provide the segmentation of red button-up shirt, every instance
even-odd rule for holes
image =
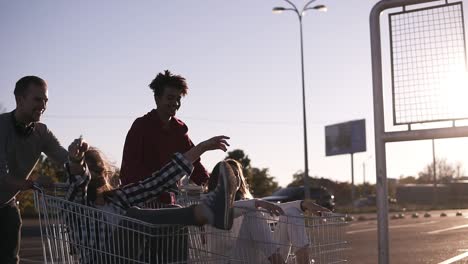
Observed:
[[[134,122],[127,135],[124,147],[120,175],[122,184],[134,183],[151,176],[152,173],[158,170],[171,161],[171,157],[177,152],[184,153],[193,147],[194,145],[188,135],[188,127],[179,119],[173,117],[165,127],[154,108],[152,111],[141,117],[137,118]],[[193,163],[194,169],[190,177],[191,180],[198,185],[204,184],[209,180],[209,175],[199,159]]]

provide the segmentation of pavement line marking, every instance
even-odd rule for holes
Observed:
[[[468,257],[468,252],[466,252],[464,253],[459,255],[444,261],[437,264],[448,264],[453,263],[462,259]]]
[[[365,221],[365,222],[354,223],[347,225],[349,226],[352,227],[350,226],[354,226],[369,225],[370,224],[369,221]]]
[[[352,234],[366,232],[371,231],[375,231],[378,229],[376,228],[371,228],[367,229],[363,229],[359,230],[351,231],[346,232],[346,234]]]
[[[456,226],[449,228],[437,230],[431,231],[426,233],[429,234],[436,234],[441,233],[447,231],[455,230],[464,228],[468,228],[468,225],[459,225],[461,226]]]
[[[428,224],[437,223],[437,221],[428,221],[430,222],[426,222],[414,224],[401,225],[389,226],[389,229],[395,229],[400,228],[411,227],[415,226]],[[366,232],[372,231],[376,231],[377,230],[376,226],[375,228],[364,229],[351,231],[346,232],[346,234],[352,234]]]

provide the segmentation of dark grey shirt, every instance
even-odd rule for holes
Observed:
[[[16,131],[12,115],[13,113],[6,113],[0,114],[0,206],[12,201],[15,196],[20,190],[8,183],[11,182],[19,182],[28,178],[32,170],[40,157],[42,152],[59,164],[63,164],[68,161],[68,152],[60,144],[57,139],[44,123],[36,122],[34,130],[29,136],[19,135]]]

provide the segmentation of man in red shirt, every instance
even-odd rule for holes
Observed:
[[[174,116],[181,105],[181,98],[187,94],[188,87],[185,78],[179,75],[173,75],[168,69],[163,73],[159,73],[149,86],[153,91],[157,108],[151,111],[145,115],[135,120],[127,135],[124,147],[120,175],[122,184],[134,183],[151,176],[152,173],[160,169],[171,160],[174,153],[179,152],[183,153],[195,146],[194,145],[188,135],[188,127],[180,120]],[[209,180],[209,174],[199,160],[193,163],[194,169],[189,179],[198,185],[204,185]],[[170,203],[174,202],[174,194],[167,196],[163,196],[161,200],[166,203]]]

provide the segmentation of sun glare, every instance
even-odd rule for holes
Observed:
[[[455,118],[468,118],[468,74],[464,67],[457,67],[457,69],[448,72],[445,78],[441,79],[439,89],[440,94],[437,99],[438,104],[437,104],[440,109],[447,114],[451,115]]]

